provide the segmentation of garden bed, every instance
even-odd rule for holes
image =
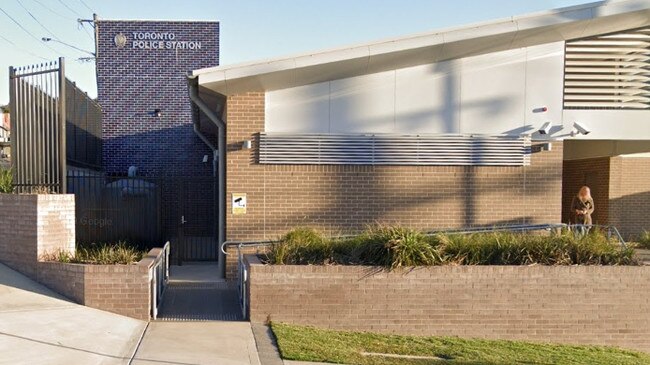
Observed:
[[[276,265],[354,265],[380,266],[391,269],[406,267],[452,265],[639,265],[633,250],[607,237],[605,233],[595,229],[583,234],[568,230],[545,232],[536,234],[503,232],[464,234],[450,234],[442,233],[428,234],[404,227],[374,226],[357,236],[341,238],[325,238],[318,232],[309,228],[300,228],[290,231],[278,242],[272,245],[263,257],[265,263]]]

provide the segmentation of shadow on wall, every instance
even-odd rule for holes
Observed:
[[[123,136],[106,138],[103,143],[104,154],[103,161],[106,172],[110,174],[126,174],[130,165],[138,167],[138,174],[160,176],[212,176],[212,152],[194,132],[192,122],[171,127],[162,127],[158,129],[141,132],[133,132],[125,131]],[[203,163],[204,155],[208,155],[208,161]]]
[[[589,186],[594,200],[595,209],[592,216],[594,224],[601,224],[605,225],[610,223],[610,215],[609,210],[610,202],[609,198],[610,180],[610,158],[606,157],[602,158],[598,158],[578,160],[567,160],[563,161],[562,191],[562,223],[575,223],[575,218],[571,211],[571,204],[574,197],[582,186]]]
[[[364,229],[366,225],[378,223],[406,225],[425,230],[468,227],[492,226],[506,224],[547,223],[557,222],[560,215],[560,199],[561,169],[556,165],[557,172],[543,179],[532,179],[526,182],[525,175],[541,176],[551,169],[547,163],[536,166],[504,168],[500,167],[466,167],[438,166],[426,167],[404,166],[334,166],[322,167],[314,174],[307,174],[297,166],[265,167],[265,202],[267,210],[264,214],[269,237],[283,233],[297,225],[313,226],[333,234],[354,232]],[[557,203],[552,202],[555,194]],[[550,216],[556,219],[544,219]],[[468,181],[467,176],[474,177]]]
[[[618,198],[615,198],[610,201],[610,223],[615,226],[626,240],[634,240],[638,238],[640,234],[646,231],[650,231],[650,215],[648,215],[648,207],[650,207],[650,191],[627,195]]]

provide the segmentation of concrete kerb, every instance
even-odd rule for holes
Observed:
[[[259,358],[261,365],[284,365],[280,355],[275,337],[269,326],[261,323],[251,323],[251,325],[257,348]]]

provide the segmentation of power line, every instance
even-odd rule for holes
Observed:
[[[84,30],[87,35],[94,41],[95,38],[94,37],[85,26],[86,25],[82,22],[79,22],[80,27]]]
[[[31,18],[35,21],[47,32],[53,37],[57,38],[57,36],[50,30],[46,27],[29,11],[23,4],[20,0],[16,0],[21,7],[29,14]]]
[[[14,47],[15,49],[24,53],[40,59],[43,60],[48,61],[48,59],[38,55],[30,51],[21,48],[14,43],[14,42],[0,34],[0,39],[4,40],[5,41]]]
[[[62,1],[64,0],[58,0],[61,4],[73,13],[80,17],[81,17],[81,15],[73,9],[66,4],[66,3]]]
[[[90,8],[84,0],[80,0],[80,1],[87,9],[93,13],[94,13],[93,9]]]
[[[43,8],[56,15],[62,18],[70,20],[75,20],[75,19],[61,14],[53,10],[44,4],[39,0],[32,0],[42,6]]]
[[[30,36],[38,42],[41,43],[41,40],[33,34],[27,30],[24,26],[17,21],[8,13],[2,8],[0,6],[0,11],[3,13],[19,27],[24,31]],[[55,53],[57,54],[60,53],[48,45],[46,43],[45,45],[46,47]]]

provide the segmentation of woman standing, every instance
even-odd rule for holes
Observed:
[[[575,224],[592,225],[592,218],[591,216],[595,208],[593,199],[590,193],[590,188],[586,186],[582,186],[578,193],[573,199],[571,206],[572,211],[575,215]]]

